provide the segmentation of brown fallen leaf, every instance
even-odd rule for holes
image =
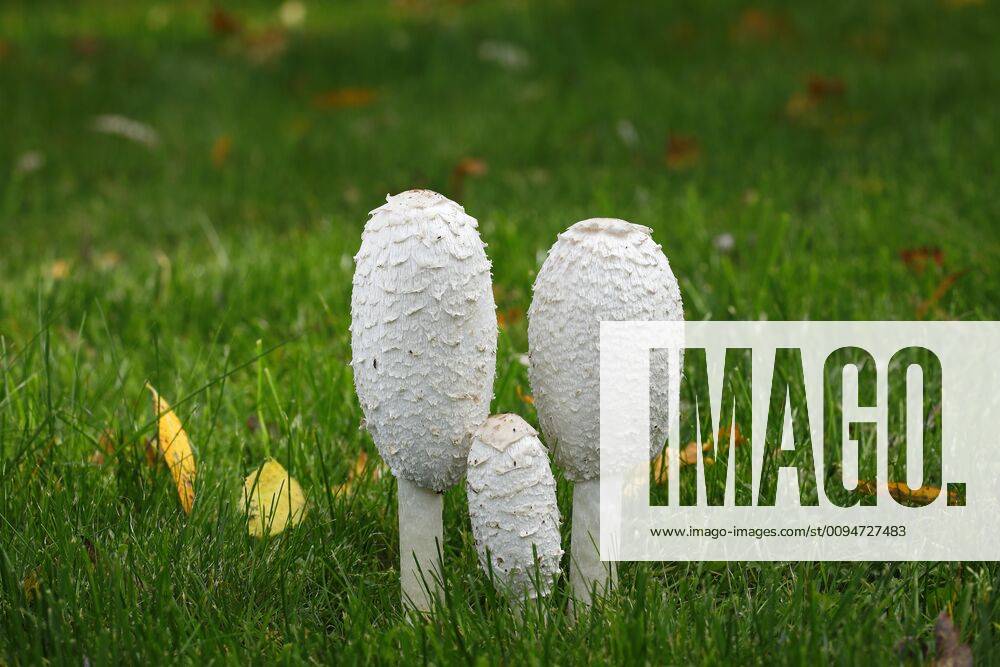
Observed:
[[[374,89],[359,87],[350,87],[331,90],[315,95],[312,100],[312,107],[323,110],[331,110],[347,108],[358,108],[371,105],[377,98],[378,94]]]
[[[112,429],[105,429],[98,438],[98,449],[91,455],[90,460],[91,463],[99,466],[104,464],[107,458],[114,456],[117,448],[118,437]]]
[[[146,387],[152,395],[154,412],[158,421],[157,440],[159,453],[166,462],[176,485],[181,505],[185,513],[189,515],[192,510],[195,498],[194,486],[196,477],[195,457],[188,437],[179,418],[175,415],[170,406],[148,382]]]
[[[942,610],[936,621],[934,630],[936,647],[936,656],[931,664],[935,667],[972,667],[973,661],[971,649],[968,645],[961,642],[961,637],[953,622],[951,617],[947,610]]]
[[[730,30],[730,36],[733,41],[740,42],[767,42],[790,35],[792,31],[792,25],[788,18],[784,15],[756,8],[747,8],[741,14]]]
[[[210,11],[208,19],[210,27],[213,33],[218,36],[228,36],[240,33],[243,28],[242,22],[237,17],[221,8],[217,6]]]
[[[940,267],[944,264],[944,254],[942,248],[935,246],[922,246],[919,247],[903,249],[900,253],[900,258],[907,267],[919,275],[923,273],[928,263],[932,263]]]
[[[363,450],[358,454],[345,482],[331,487],[334,496],[342,493],[348,494],[352,491],[359,481],[364,478],[365,472],[368,467],[368,454]],[[370,475],[371,481],[376,482],[381,479],[383,472],[383,467],[375,463],[372,467]]]
[[[841,79],[834,77],[827,77],[814,74],[807,77],[805,91],[798,91],[792,94],[785,106],[785,113],[791,120],[800,120],[818,111],[832,99],[843,97],[846,90],[846,85]]]
[[[210,153],[210,156],[213,166],[217,169],[221,168],[227,160],[231,150],[232,144],[232,138],[228,135],[221,135],[214,140]]]
[[[946,275],[939,283],[931,295],[917,306],[916,313],[917,320],[923,319],[928,313],[947,293],[959,278],[967,272],[965,271],[959,271]]]
[[[807,91],[809,96],[819,102],[831,97],[840,97],[845,93],[846,87],[842,79],[834,77],[826,77],[814,74],[808,77],[807,82]]]
[[[668,139],[665,154],[665,159],[667,167],[672,170],[677,171],[688,169],[694,166],[700,161],[702,152],[700,144],[696,138],[678,134],[671,134]]]
[[[533,395],[524,393],[522,388],[519,383],[515,388],[516,394],[519,400],[527,404],[532,405],[534,404],[534,400]]]
[[[450,187],[453,197],[457,200],[461,199],[464,191],[464,187],[467,177],[478,177],[488,173],[488,165],[483,159],[467,157],[460,160],[453,169],[450,178]]]
[[[497,320],[499,328],[506,328],[511,325],[520,322],[524,316],[524,311],[517,307],[512,307],[503,311],[497,310]],[[494,294],[497,295],[497,290],[494,288]]]
[[[265,533],[272,536],[283,532],[285,528],[297,525],[306,515],[306,499],[299,484],[276,460],[268,458],[261,467],[247,476],[244,481],[243,496],[241,500],[241,510],[246,513],[249,534],[255,537],[262,537]]]

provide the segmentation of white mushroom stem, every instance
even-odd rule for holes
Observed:
[[[574,599],[586,605],[591,605],[593,595],[603,596],[617,585],[617,567],[615,562],[602,562],[599,554],[600,534],[600,479],[586,480],[574,483],[572,522],[570,580]]]
[[[401,477],[397,478],[400,551],[400,571],[403,606],[427,613],[431,610],[434,598],[440,598],[442,570],[441,555],[443,547],[443,495],[419,486]]]

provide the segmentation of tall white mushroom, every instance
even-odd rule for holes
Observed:
[[[576,223],[557,238],[537,276],[528,315],[529,376],[542,431],[557,461],[574,485],[571,547],[571,583],[576,600],[590,604],[592,591],[603,593],[614,585],[616,574],[613,564],[602,564],[599,555],[599,356],[600,321],[653,320],[683,320],[683,311],[679,287],[661,247],[652,240],[650,228],[615,219],[597,218]],[[651,459],[661,450],[666,439],[668,395],[667,354],[654,352],[651,359],[650,450]]]
[[[475,434],[468,458],[467,489],[470,520],[481,565],[487,571],[491,568],[504,593],[516,604],[540,594],[547,595],[559,570],[562,551],[560,541],[560,519],[555,493],[555,481],[549,466],[547,451],[533,428],[516,414],[492,415]]]
[[[439,554],[443,544],[441,493],[459,481],[465,471],[472,432],[488,417],[496,364],[497,329],[489,263],[474,220],[460,205],[432,191],[415,190],[388,197],[386,204],[372,212],[364,230],[353,281],[351,331],[355,385],[369,433],[398,482],[401,585],[404,603],[423,611],[429,610],[441,576]]]

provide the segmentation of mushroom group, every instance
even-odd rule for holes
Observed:
[[[403,604],[424,612],[431,610],[442,579],[442,493],[466,475],[470,519],[480,561],[513,601],[549,593],[562,557],[554,481],[546,449],[535,430],[515,414],[488,417],[496,365],[497,329],[490,265],[475,221],[460,205],[433,191],[413,190],[392,197],[370,214],[357,255],[352,295],[352,363],[357,393],[369,434],[397,480],[400,542],[400,574]],[[590,219],[575,224],[559,236],[538,273],[528,314],[529,377],[542,431],[558,465],[574,484],[570,577],[574,598],[585,604],[614,585],[614,570],[599,559],[599,333],[601,321],[683,319],[680,290],[661,248],[652,239],[648,228],[615,219]],[[655,456],[664,445],[667,427],[667,355],[651,353],[650,455]]]

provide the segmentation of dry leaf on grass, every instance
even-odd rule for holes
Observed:
[[[54,280],[62,280],[68,277],[70,273],[70,265],[68,261],[63,259],[58,259],[53,261],[49,268],[49,276]]]
[[[924,504],[934,501],[941,492],[939,487],[922,487],[918,489],[910,489],[907,484],[899,482],[888,482],[889,493],[899,502],[906,502],[910,501]],[[875,480],[858,480],[857,485],[858,492],[864,495],[877,495],[878,486]],[[949,504],[958,505],[960,501],[959,492],[949,490],[947,496]]]
[[[210,13],[208,18],[210,27],[213,33],[218,36],[227,36],[236,34],[242,31],[243,27],[241,21],[234,15],[218,7],[214,7]]]
[[[217,169],[221,168],[227,160],[231,150],[232,144],[232,138],[228,135],[220,135],[213,143],[210,153],[212,164]]]
[[[513,324],[515,324],[523,320],[524,313],[522,309],[516,307],[512,307],[504,311],[497,311],[497,316],[498,326],[501,328],[505,328]]]
[[[484,175],[488,172],[488,164],[483,160],[471,157],[467,157],[460,160],[456,165],[452,171],[450,181],[450,188],[453,196],[456,200],[460,200],[464,191],[465,182],[467,177],[476,177]]]
[[[740,15],[738,19],[731,28],[730,33],[731,39],[736,42],[766,42],[789,36],[793,31],[791,23],[788,18],[784,15],[757,8],[747,8]]]
[[[306,499],[299,484],[276,460],[268,458],[259,469],[253,472],[245,478],[241,508],[246,514],[248,532],[251,536],[276,535],[284,531],[288,527],[297,525],[304,517],[306,512]]]
[[[967,272],[965,271],[958,271],[945,276],[939,283],[931,295],[917,306],[916,313],[916,318],[919,320],[924,318],[928,313],[948,292],[959,278]]]
[[[944,254],[941,248],[934,246],[921,246],[923,247],[908,248],[900,251],[900,258],[908,268],[918,274],[922,274],[929,263],[933,263],[939,267],[943,265],[944,258]]]
[[[938,616],[935,627],[936,656],[932,664],[936,667],[969,667],[973,665],[972,653],[969,646],[961,642],[960,634],[956,628],[949,613],[945,610]]]
[[[105,429],[100,435],[98,441],[98,449],[94,451],[90,458],[91,463],[99,466],[104,464],[108,458],[113,457],[117,449],[116,444],[119,440],[117,435],[112,429]]]
[[[694,166],[700,161],[702,153],[700,143],[693,137],[673,133],[668,139],[665,154],[665,159],[667,167],[672,170],[677,171],[688,169]]]
[[[368,454],[363,450],[358,454],[345,482],[331,487],[334,495],[350,493],[355,487],[360,479],[363,479],[366,470],[368,466]],[[377,464],[372,467],[370,477],[373,482],[380,480],[382,476],[383,468]]]
[[[785,106],[785,112],[788,118],[794,120],[800,120],[810,117],[827,104],[830,100],[842,98],[846,90],[846,85],[841,79],[834,77],[827,77],[814,74],[807,78],[805,91],[798,91],[792,94]]]
[[[195,457],[188,437],[179,418],[175,415],[170,406],[148,382],[147,387],[152,394],[154,413],[158,419],[157,439],[160,456],[165,460],[176,485],[181,504],[186,514],[190,514],[195,500],[194,485],[196,477]]]
[[[533,405],[534,403],[533,395],[524,393],[520,384],[516,385],[516,394],[519,399],[526,404]]]
[[[312,104],[315,108],[323,110],[330,110],[348,108],[357,108],[371,105],[377,98],[378,94],[374,89],[360,87],[351,87],[331,90],[315,95],[312,100]]]
[[[746,442],[746,438],[741,434],[738,424],[733,426],[733,438],[730,438],[730,432],[727,427],[719,428],[718,439],[725,451],[731,441],[734,446],[741,446]],[[667,477],[668,465],[666,448],[651,461],[651,469],[654,479],[664,481]],[[679,457],[681,467],[692,465],[697,463],[699,442],[693,441],[686,444],[681,450]],[[701,445],[702,452],[711,452],[713,447],[713,442],[709,440]],[[716,460],[708,455],[702,462],[706,465],[713,465]]]

